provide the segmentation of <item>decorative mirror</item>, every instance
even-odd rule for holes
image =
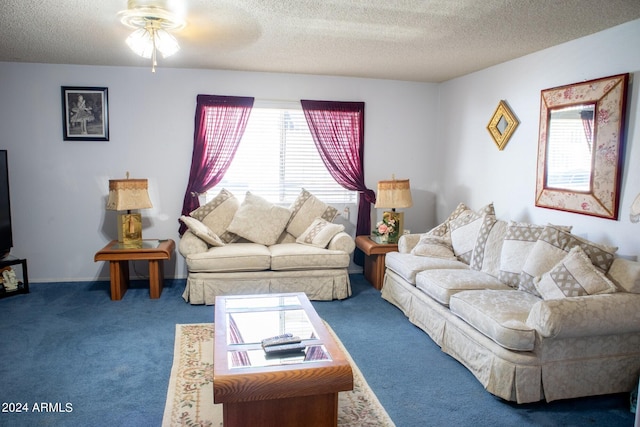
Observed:
[[[519,123],[515,116],[510,109],[505,101],[501,100],[488,125],[487,128],[499,150],[502,151],[508,142]]]
[[[623,137],[627,88],[629,75],[623,74],[541,91],[541,99],[536,188],[536,206],[595,216],[617,220],[623,157]]]

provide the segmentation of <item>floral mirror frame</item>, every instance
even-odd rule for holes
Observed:
[[[626,98],[629,74],[623,74],[549,89],[541,91],[540,122],[537,161],[536,195],[535,206],[617,220],[620,194],[620,185],[623,163]],[[549,180],[549,165],[554,160],[550,151],[551,119],[552,113],[581,106],[593,110],[590,130],[585,128],[591,157],[590,173],[584,177],[586,187],[577,189],[553,185]],[[566,159],[572,156],[564,155]]]

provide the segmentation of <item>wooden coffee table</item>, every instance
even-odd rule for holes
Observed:
[[[121,244],[117,240],[113,240],[97,253],[94,258],[94,262],[101,261],[110,261],[110,278],[111,284],[110,288],[112,300],[121,300],[127,290],[129,283],[129,261],[144,260],[149,260],[150,298],[155,299],[159,298],[162,291],[164,276],[163,261],[170,259],[176,246],[172,239],[164,240],[143,240],[141,247]]]
[[[223,423],[225,427],[244,426],[337,426],[338,392],[353,389],[353,378],[351,366],[304,293],[240,296],[218,296],[215,301],[214,390],[214,403],[223,403]],[[281,334],[288,332],[301,337],[306,345],[305,352],[289,356],[267,357],[259,342],[265,338]]]

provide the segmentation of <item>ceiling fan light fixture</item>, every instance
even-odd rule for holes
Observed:
[[[156,44],[157,50],[159,50],[164,58],[168,57],[176,53],[181,49],[175,37],[171,34],[163,29],[160,29],[155,32],[156,38]]]
[[[144,58],[151,58],[152,54],[153,46],[153,39],[151,34],[147,29],[142,28],[136,30],[125,40],[126,44],[130,47],[133,52],[140,56]]]
[[[185,21],[177,15],[166,9],[167,1],[157,0],[128,0],[128,9],[118,13],[121,21],[124,25],[135,30],[126,40],[126,44],[139,56],[152,59],[152,72],[155,72],[157,51],[165,58],[174,54],[181,48],[176,39],[170,32],[182,29],[185,25]]]
[[[141,28],[134,31],[126,40],[126,44],[138,55],[144,58],[152,58],[154,47],[162,54],[163,58],[169,57],[179,51],[180,47],[175,37],[168,32],[162,29],[155,29]]]

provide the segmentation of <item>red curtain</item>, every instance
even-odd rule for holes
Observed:
[[[584,110],[580,112],[582,121],[589,152],[592,152],[593,130],[594,114],[593,110]]]
[[[364,102],[346,102],[302,100],[301,104],[310,130],[321,157],[323,161],[333,178],[346,189],[359,192],[358,215],[356,235],[369,235],[371,231],[371,204],[375,202],[375,192],[365,187],[364,176]]]
[[[255,99],[251,97],[235,97],[211,95],[198,95],[195,119],[194,142],[189,179],[183,202],[182,215],[187,215],[199,206],[199,200],[198,195],[205,192],[219,183],[226,172],[236,152],[238,145],[243,134]],[[185,232],[186,226],[180,222],[180,236]]]

